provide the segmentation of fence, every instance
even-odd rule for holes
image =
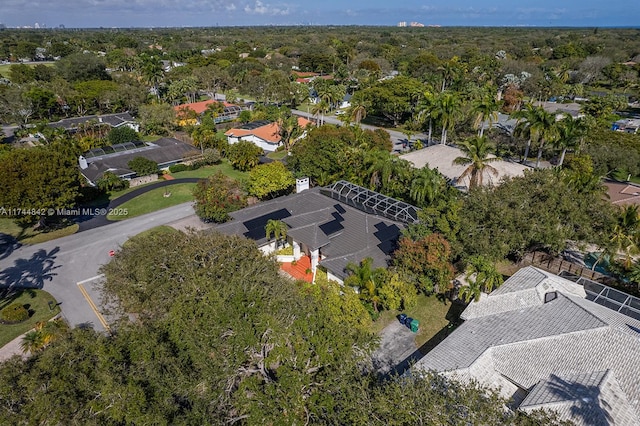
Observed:
[[[591,269],[585,266],[582,266],[548,254],[543,252],[532,252],[525,255],[521,262],[525,265],[531,265],[555,274],[565,271],[577,276],[586,278],[594,281],[603,283],[611,281],[612,278]]]

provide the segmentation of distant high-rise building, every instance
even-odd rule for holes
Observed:
[[[411,22],[410,25],[412,27],[424,27],[424,24],[423,24],[419,22]]]
[[[34,26],[34,28],[39,29],[40,27],[39,23],[36,22]]]
[[[407,25],[406,21],[400,21],[397,26],[400,27],[406,27]]]

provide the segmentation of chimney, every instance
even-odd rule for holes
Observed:
[[[308,177],[304,177],[302,178],[297,178],[296,181],[296,193],[299,193],[305,190],[309,189],[309,179]]]
[[[84,170],[88,168],[88,164],[86,159],[84,156],[80,156],[79,159],[79,165],[82,170]]]

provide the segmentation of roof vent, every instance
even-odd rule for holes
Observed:
[[[545,293],[544,298],[544,302],[545,304],[554,300],[558,298],[556,290],[551,292],[549,292]]]

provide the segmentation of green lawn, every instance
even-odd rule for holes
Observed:
[[[57,301],[48,293],[42,290],[23,290],[11,297],[5,298],[0,300],[0,310],[13,303],[20,303],[24,305],[28,305],[27,309],[34,312],[28,320],[18,324],[0,324],[0,348],[9,342],[22,334],[27,332],[33,328],[37,322],[43,321],[47,321],[52,318],[60,312],[60,308],[56,305]],[[49,301],[52,301],[53,310],[49,310]]]
[[[193,200],[192,191],[196,184],[192,183],[186,183],[184,184],[177,184],[166,187],[154,189],[120,205],[117,209],[119,211],[127,211],[127,214],[119,215],[110,215],[106,218],[110,220],[121,220],[145,214]],[[165,197],[165,192],[170,193],[170,196]]]
[[[6,218],[0,218],[0,233],[8,234],[14,237],[22,244],[37,244],[73,234],[77,231],[79,226],[75,224],[57,229],[49,230],[45,232],[34,230],[34,228],[30,227],[23,230],[21,227],[16,224],[14,219]]]
[[[612,178],[618,181],[622,182],[626,182],[629,175],[627,171],[621,170],[615,170],[612,174]],[[638,184],[640,184],[640,176],[631,176],[630,181],[630,182]]]
[[[9,77],[9,72],[11,65],[16,65],[19,63],[14,63],[12,64],[1,64],[0,67],[0,75],[1,75],[7,78]],[[47,66],[54,66],[54,62],[38,62],[40,63],[31,64],[27,64],[28,66],[32,68],[36,65],[41,64]]]
[[[454,304],[447,300],[446,304],[438,299],[436,296],[429,296],[419,295],[417,305],[413,308],[402,311],[383,311],[380,316],[372,325],[371,331],[377,334],[394,321],[398,321],[397,317],[400,313],[404,313],[413,318],[418,320],[420,324],[418,333],[416,335],[416,345],[420,347],[435,337],[434,341],[429,344],[429,350],[440,337],[436,335],[449,334],[444,331],[449,330],[450,319],[457,319],[462,310],[458,305]]]
[[[216,173],[217,171],[221,171],[224,175],[240,181],[247,179],[248,173],[234,169],[227,160],[224,160],[218,164],[199,168],[195,170],[172,173],[170,175],[177,179],[182,178],[205,178]]]
[[[280,150],[282,151],[277,151],[271,152],[268,154],[267,155],[268,158],[275,160],[281,160],[286,157],[288,153],[287,152],[286,150]]]

